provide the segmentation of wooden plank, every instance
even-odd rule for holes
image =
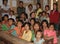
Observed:
[[[0,37],[14,44],[29,44],[31,43],[24,40],[18,38],[10,35],[3,31],[0,31]]]

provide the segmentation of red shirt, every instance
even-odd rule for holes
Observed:
[[[59,21],[59,12],[57,11],[53,11],[55,12],[51,11],[50,14],[49,18],[50,16],[50,23],[55,23],[56,25]]]

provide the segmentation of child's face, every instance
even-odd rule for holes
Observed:
[[[47,8],[46,6],[45,10],[49,10],[48,6]]]
[[[37,32],[36,37],[37,38],[41,38],[42,34],[41,32]]]
[[[42,12],[43,16],[47,16],[45,15],[47,14],[43,13]]]
[[[43,22],[42,26],[43,24],[43,27],[47,27],[47,26],[46,22]]]
[[[22,7],[23,7],[23,3],[19,3],[19,6]]]
[[[35,31],[39,30],[39,26],[40,25],[36,24],[34,26]]]
[[[10,15],[13,15],[13,12],[10,12]]]
[[[7,18],[5,15],[4,20],[8,20],[8,16]]]
[[[34,23],[34,20],[31,20],[31,25],[35,24]]]
[[[7,1],[4,1],[4,4],[7,5]]]
[[[21,18],[25,18],[25,14],[23,14],[22,13]]]
[[[28,31],[29,29],[29,25],[27,23],[25,26],[25,30]]]
[[[21,22],[17,22],[17,26],[20,27],[22,26],[22,23]]]
[[[52,24],[49,28],[50,30],[54,30],[54,26]]]
[[[12,25],[13,23],[13,21],[11,20],[9,20],[9,25]]]
[[[31,18],[35,18],[35,13],[32,13]]]

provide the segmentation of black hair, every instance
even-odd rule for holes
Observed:
[[[6,13],[2,18],[2,22],[4,19],[4,17],[10,18],[9,17]]]
[[[53,3],[53,5],[56,5],[56,11],[58,11],[58,4],[57,3]],[[53,7],[53,9],[54,9],[54,8]]]
[[[15,22],[13,18],[9,18],[8,21],[11,20],[14,22]]]
[[[9,17],[6,13],[3,17]]]
[[[3,2],[4,5],[4,1],[8,2],[8,0],[2,0]]]
[[[46,15],[46,11],[42,11],[42,15],[44,12]]]
[[[55,24],[54,23],[50,23],[49,26],[49,28],[52,24],[53,25],[55,29]]]
[[[20,1],[18,2],[23,4],[23,1]]]
[[[35,21],[33,22],[36,22],[35,18],[31,18],[30,21],[33,20]]]
[[[35,12],[31,12],[30,15],[31,18],[32,13],[36,13]]]
[[[24,23],[22,20],[18,20],[19,23],[20,21],[23,25]]]
[[[28,22],[25,22],[23,25],[23,27],[27,24],[31,30],[30,26],[32,25]]]
[[[12,10],[9,11],[13,13],[14,16],[14,11]]]
[[[46,22],[48,28],[48,21],[47,20],[43,20],[41,23],[42,28],[43,30],[43,23]]]
[[[29,4],[28,7],[31,7],[29,6],[33,7],[32,4]]]
[[[39,3],[36,4],[40,6],[38,7],[41,8],[41,4]]]
[[[20,15],[20,17],[21,19],[21,15],[24,14],[27,20],[28,16],[25,12],[22,12]]]
[[[49,5],[46,5],[45,8],[48,7],[48,9],[50,9]]]
[[[41,29],[40,24],[41,23],[36,21],[33,26],[34,31],[35,29],[34,28],[35,24],[38,24],[39,28],[40,31]]]

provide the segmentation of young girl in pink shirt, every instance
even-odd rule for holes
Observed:
[[[57,40],[56,31],[54,29],[54,24],[50,24],[49,27],[50,28],[46,31],[44,31],[44,36],[45,40],[48,40],[49,41],[48,44],[57,44]]]

